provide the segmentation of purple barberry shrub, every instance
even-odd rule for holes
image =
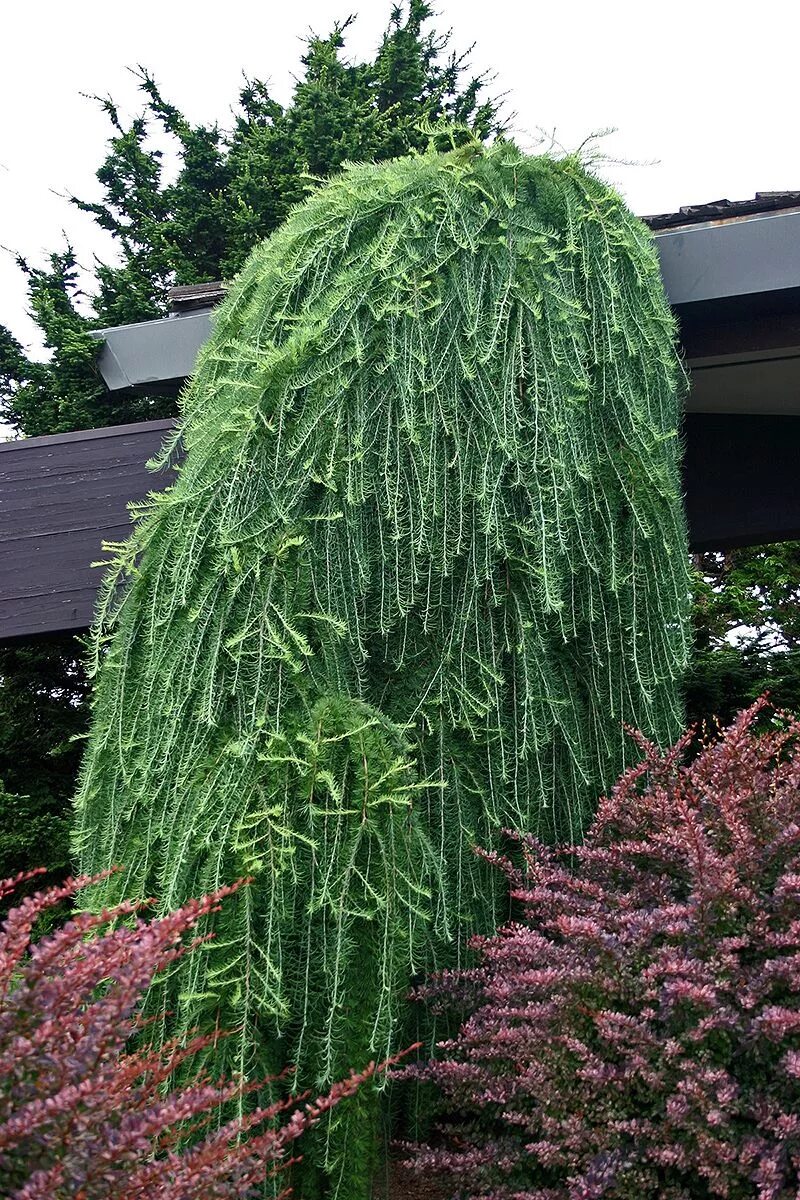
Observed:
[[[223,888],[158,919],[146,919],[146,904],[124,903],[100,915],[79,915],[33,944],[30,936],[40,916],[95,880],[78,879],[22,899],[9,913],[0,932],[0,1197],[12,1200],[245,1200],[273,1179],[275,1192],[286,1196],[276,1179],[291,1163],[291,1147],[300,1134],[368,1078],[372,1068],[333,1087],[328,1095],[314,1100],[305,1097],[246,1110],[236,1102],[256,1088],[241,1079],[213,1080],[199,1074],[186,1086],[169,1088],[169,1080],[213,1041],[205,1036],[155,1047],[137,1035],[148,1032],[140,1013],[141,1000],[154,979],[208,936],[197,932],[201,924],[237,886]],[[29,879],[30,875],[0,882],[0,901]],[[225,1119],[229,1107],[241,1108],[243,1115]]]
[[[447,1196],[488,1200],[709,1200],[796,1200],[800,1174],[800,720],[771,717],[762,699],[692,759],[689,735],[664,755],[640,738],[644,761],[624,775],[599,810],[584,845],[553,850],[532,838],[520,839],[516,859],[488,855],[509,878],[516,917],[491,937],[473,942],[479,964],[475,969],[442,975],[421,991],[427,1004],[466,1015],[455,1038],[439,1045],[438,1060],[411,1070],[437,1087],[443,1108],[440,1128],[428,1145],[415,1148],[415,1169],[444,1181]]]

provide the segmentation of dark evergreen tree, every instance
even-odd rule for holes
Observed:
[[[692,722],[718,719],[728,724],[735,713],[768,690],[774,705],[800,711],[800,542],[789,543],[740,548],[726,553],[706,553],[695,557],[695,602],[693,612],[695,651],[687,683],[687,713]]]
[[[9,331],[0,327],[0,418],[26,437],[166,417],[177,412],[174,397],[109,396],[96,374],[94,328],[165,316],[171,286],[232,277],[259,240],[279,226],[292,205],[348,159],[381,160],[427,144],[426,125],[443,118],[465,122],[482,139],[498,128],[498,105],[484,96],[486,78],[469,75],[467,56],[450,50],[450,36],[429,29],[432,7],[428,0],[409,0],[408,7],[394,6],[375,58],[353,64],[344,53],[350,19],[335,25],[329,36],[310,36],[291,103],[281,107],[260,79],[245,82],[233,128],[193,124],[165,96],[147,69],[138,69],[144,110],[127,124],[112,99],[98,98],[112,126],[107,154],[97,173],[103,196],[94,203],[74,197],[72,202],[112,236],[118,257],[114,263],[96,263],[88,296],[80,290],[78,265],[71,247],[53,253],[44,268],[18,261],[27,276],[30,308],[50,357],[46,362],[30,357]],[[61,831],[64,799],[74,787],[76,753],[53,755],[84,722],[83,684],[72,692],[62,687],[64,670],[76,681],[80,676],[81,649],[73,638],[28,647],[22,671],[19,650],[0,650],[0,776],[9,790],[36,797],[37,813]],[[54,866],[65,860],[66,846],[25,842],[16,858],[6,850],[7,874],[49,855]],[[180,163],[174,182],[165,181],[161,150],[151,135],[172,140]],[[30,713],[37,709],[37,738],[28,740]]]
[[[92,328],[140,321],[166,315],[170,287],[232,277],[257,242],[279,226],[294,203],[346,161],[384,160],[427,145],[426,126],[443,118],[468,125],[480,139],[499,129],[498,104],[484,97],[485,76],[466,78],[467,57],[449,50],[450,37],[426,29],[433,8],[427,0],[410,0],[407,11],[396,5],[374,60],[352,64],[345,56],[345,34],[353,18],[336,25],[327,37],[310,36],[291,103],[283,108],[260,79],[245,81],[233,130],[223,131],[218,124],[193,125],[164,95],[146,68],[136,70],[144,100],[143,112],[126,125],[111,98],[96,98],[112,124],[107,156],[97,172],[103,199],[91,203],[74,196],[71,201],[113,237],[120,261],[95,264],[93,293],[85,297],[78,288],[76,263],[71,247],[52,255],[47,270],[19,264],[28,276],[31,311],[54,358],[48,363],[31,361],[7,330],[0,330],[0,417],[28,436],[158,417],[175,411],[175,399],[128,397],[112,403],[93,370],[97,347],[88,334]],[[174,182],[164,182],[163,150],[153,143],[153,133],[172,139],[180,163]]]
[[[46,864],[56,880],[69,866],[68,845],[70,801],[83,744],[79,739],[86,729],[89,686],[73,636],[65,636],[40,645],[22,641],[2,651],[3,688],[0,727],[0,878],[10,877],[25,865]]]

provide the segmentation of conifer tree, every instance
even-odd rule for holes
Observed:
[[[729,723],[738,711],[768,691],[775,706],[800,712],[800,542],[789,542],[699,554],[694,560],[695,600],[693,609],[694,653],[686,691],[687,716],[694,722]]]
[[[174,488],[151,498],[106,580],[96,633],[97,690],[78,806],[76,848],[87,873],[124,861],[130,869],[101,886],[96,904],[155,893],[166,910],[243,873],[255,880],[230,908],[211,951],[174,974],[171,1031],[220,1024],[237,1032],[223,1043],[224,1066],[260,1073],[293,1061],[303,1086],[322,1087],[344,1069],[396,1049],[413,973],[447,965],[470,933],[493,929],[504,898],[474,846],[496,847],[505,827],[575,840],[597,797],[625,764],[627,723],[664,742],[680,729],[689,576],[678,466],[679,369],[673,327],[649,233],[576,158],[527,157],[501,138],[487,151],[475,137],[452,129],[453,149],[349,168],[304,203],[252,254],[222,307],[184,400],[180,434],[187,454]],[[297,1194],[364,1200],[375,1158],[378,1103],[366,1090],[356,1105],[334,1118]]]
[[[411,0],[407,6],[393,5],[385,34],[372,61],[350,62],[345,51],[349,20],[336,25],[327,36],[310,35],[294,95],[286,108],[274,100],[264,82],[249,79],[241,91],[233,129],[191,123],[145,69],[139,70],[144,110],[128,123],[112,98],[98,99],[112,129],[106,156],[97,173],[102,198],[93,202],[72,198],[113,240],[119,261],[97,264],[88,287],[69,246],[52,254],[44,267],[18,260],[28,279],[30,309],[51,356],[46,362],[29,356],[11,332],[0,327],[0,418],[26,437],[169,417],[177,413],[175,398],[107,394],[96,372],[97,343],[90,335],[91,329],[166,316],[170,286],[231,278],[258,241],[278,227],[294,203],[349,158],[380,160],[426,144],[419,122],[447,117],[466,122],[482,138],[498,127],[497,104],[484,97],[484,77],[469,75],[467,55],[451,51],[450,36],[431,30],[429,0]],[[69,636],[0,650],[0,778],[16,796],[14,812],[29,811],[32,822],[44,821],[53,835],[65,827],[65,800],[74,790],[77,755],[67,738],[84,730],[86,682],[82,670],[83,652],[77,638]],[[40,864],[41,854],[26,855],[27,839],[12,838],[3,870],[8,874]],[[170,139],[179,164],[174,183],[164,178],[161,154],[162,139]],[[63,837],[58,845],[49,837],[53,867],[66,860],[67,848]]]

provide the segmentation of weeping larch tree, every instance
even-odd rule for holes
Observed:
[[[409,983],[416,973],[455,963],[469,933],[492,930],[504,904],[494,876],[472,847],[495,847],[508,826],[556,838],[578,837],[594,802],[626,761],[626,723],[664,742],[681,724],[680,679],[686,662],[687,544],[679,477],[680,370],[672,322],[649,233],[577,157],[526,156],[505,139],[487,147],[453,132],[452,145],[378,165],[353,165],[310,197],[253,253],[220,310],[183,401],[180,437],[186,454],[174,487],[149,499],[106,577],[96,627],[94,716],[77,805],[76,846],[83,871],[126,865],[96,890],[96,904],[154,893],[165,910],[241,875],[254,879],[221,914],[209,949],[179,962],[172,978],[165,1032],[214,1025],[234,1031],[215,1049],[217,1068],[256,1073],[293,1063],[299,1085],[317,1088],[399,1047]],[[379,1100],[366,1091],[332,1119],[297,1187],[302,1197],[369,1195]]]

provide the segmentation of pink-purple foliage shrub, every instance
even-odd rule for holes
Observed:
[[[142,905],[127,903],[102,916],[79,915],[33,945],[30,936],[39,917],[91,881],[82,879],[22,899],[9,913],[0,934],[0,1197],[11,1200],[242,1200],[290,1164],[290,1147],[297,1137],[370,1074],[371,1069],[334,1087],[327,1097],[264,1106],[228,1120],[221,1113],[251,1089],[240,1080],[215,1081],[199,1076],[183,1088],[168,1090],[170,1076],[210,1042],[200,1036],[186,1044],[130,1049],[130,1040],[143,1029],[138,1005],[154,978],[205,938],[197,935],[198,924],[235,888],[224,888],[157,920],[146,920]],[[0,901],[28,877],[0,882]]]
[[[444,1108],[440,1133],[414,1154],[417,1170],[443,1176],[449,1196],[523,1200],[569,1200],[720,1197],[783,1200],[800,1194],[800,721],[772,721],[766,733],[756,733],[755,722],[766,717],[762,700],[687,765],[688,736],[665,756],[643,741],[644,761],[625,775],[601,806],[584,845],[556,852],[530,838],[520,840],[523,867],[494,856],[509,879],[519,917],[488,939],[476,941],[480,965],[474,970],[443,975],[422,991],[427,1002],[467,1014],[455,1039],[440,1046],[440,1060],[410,1071],[435,1083]]]

